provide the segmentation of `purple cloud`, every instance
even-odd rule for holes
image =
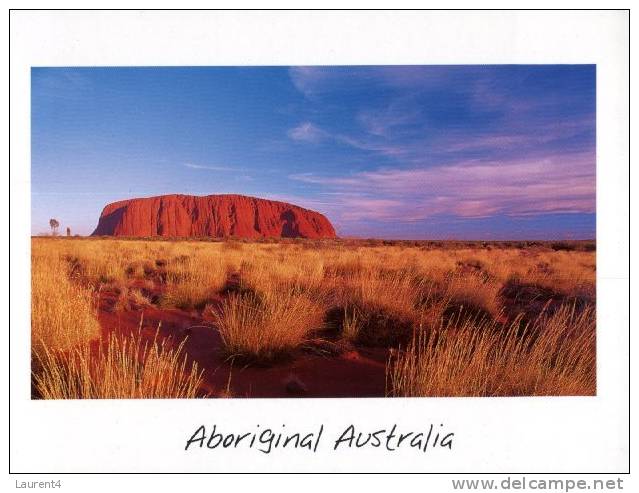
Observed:
[[[590,153],[580,153],[567,156],[553,156],[540,159],[526,159],[507,161],[469,161],[440,166],[402,169],[385,168],[343,176],[322,176],[310,173],[291,175],[290,179],[316,185],[324,192],[334,194],[336,211],[342,221],[372,220],[389,221],[417,221],[439,215],[451,215],[463,218],[480,218],[500,214],[513,217],[549,213],[591,213],[595,211],[595,176],[594,155]]]

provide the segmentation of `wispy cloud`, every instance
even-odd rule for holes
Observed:
[[[370,136],[356,137],[339,133],[332,133],[310,122],[305,122],[287,131],[288,138],[296,141],[317,144],[324,141],[330,141],[356,149],[365,151],[369,151],[383,155],[390,156],[397,156],[403,153],[404,149],[403,146],[387,142],[378,138],[371,138]]]
[[[187,168],[199,170],[222,171],[236,171],[237,168],[227,166],[219,165],[203,165],[192,163],[183,163],[183,166]]]
[[[289,70],[289,74],[291,81],[297,90],[307,96],[312,96],[316,87],[321,84],[324,77],[323,72],[314,67],[304,67],[301,66],[297,67],[291,67]]]
[[[359,160],[368,159],[367,170],[351,173],[325,175],[318,171],[290,174],[290,180],[301,183],[316,197],[330,197],[323,206],[339,224],[354,224],[372,221],[402,224],[442,218],[461,221],[499,216],[520,217],[550,214],[595,213],[595,129],[594,98],[588,99],[590,86],[552,67],[524,70],[511,67],[451,67],[404,66],[395,67],[294,67],[289,70],[290,81],[316,111],[322,126],[308,122],[289,130],[289,138],[299,141],[337,145],[350,148],[349,157],[364,151]],[[332,125],[327,117],[338,104],[349,107],[353,123]],[[566,87],[583,87],[573,95]],[[363,98],[361,94],[369,94],[382,97]]]
[[[295,88],[307,97],[311,99],[330,92],[353,89],[357,90],[365,86],[379,88],[391,88],[403,90],[422,90],[439,87],[443,84],[450,83],[451,77],[449,68],[442,66],[297,66],[289,68],[289,76]]]
[[[408,222],[421,220],[440,215],[448,215],[463,218],[479,218],[499,214],[515,217],[535,214],[558,213],[591,213],[595,211],[595,178],[594,153],[580,153],[574,155],[551,156],[541,159],[524,159],[509,161],[470,161],[425,168],[384,168],[343,176],[325,176],[309,173],[290,175],[290,179],[315,185],[322,191],[332,194],[341,219],[345,221],[371,220]]]
[[[312,123],[310,122],[304,122],[288,131],[287,134],[293,140],[312,143],[317,143],[326,138],[329,137],[329,134]]]
[[[403,166],[420,160],[426,152],[441,153],[515,150],[528,152],[541,145],[585,136],[584,141],[594,135],[595,119],[594,95],[590,104],[584,104],[584,95],[595,88],[588,87],[573,93],[560,86],[569,83],[577,86],[583,82],[575,80],[557,82],[557,73],[548,73],[552,68],[542,67],[535,73],[506,66],[486,67],[405,66],[347,67],[306,66],[289,68],[289,76],[295,88],[315,103],[331,102],[333,97],[363,93],[384,94],[384,98],[367,100],[352,98],[356,110],[355,121],[360,125],[345,132],[326,128],[322,130],[324,137],[329,136],[340,143],[362,150],[402,159]],[[538,86],[544,84],[550,84],[542,93]],[[594,147],[594,136],[589,145]]]
[[[379,108],[365,108],[359,111],[357,115],[357,119],[367,133],[371,135],[388,139],[394,137],[397,131],[405,132],[407,128],[419,123],[422,111],[418,104],[411,98],[397,98],[387,105]]]

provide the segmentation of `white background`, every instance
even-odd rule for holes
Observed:
[[[123,12],[14,12],[11,17],[10,203],[11,207],[11,316],[10,463],[12,472],[123,472],[306,471],[569,472],[625,472],[628,466],[628,45],[627,12],[375,12],[359,13],[249,12]],[[30,396],[29,250],[30,246],[30,66],[409,64],[482,64],[487,63],[597,63],[597,265],[598,397],[577,398],[335,399],[132,401],[31,401]],[[229,431],[249,431],[257,425],[307,430],[323,422],[327,431],[317,455],[280,449],[267,456],[254,450],[184,452],[185,439],[201,424],[216,424]],[[456,433],[453,451],[431,451],[425,454],[408,449],[390,454],[380,449],[332,452],[328,440],[352,422],[367,433],[397,423],[401,429],[421,429],[433,421]]]

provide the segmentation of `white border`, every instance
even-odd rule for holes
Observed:
[[[11,254],[11,470],[15,472],[161,472],[266,471],[619,472],[627,470],[628,436],[628,173],[628,13],[609,12],[208,12],[14,12],[11,17],[11,152],[10,156]],[[36,66],[156,65],[443,64],[454,63],[597,63],[598,104],[597,129],[598,334],[598,396],[593,398],[260,400],[39,402],[29,400],[29,273],[30,189],[29,67]],[[305,429],[321,422],[334,434],[351,422],[377,429],[395,422],[406,428],[419,428],[432,421],[444,423],[457,434],[453,453],[329,452],[328,440],[316,455],[283,452],[265,456],[254,451],[183,453],[184,441],[199,423],[215,423],[237,431],[257,424]]]

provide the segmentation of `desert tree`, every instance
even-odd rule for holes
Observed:
[[[51,218],[49,222],[52,231],[52,235],[56,235],[57,233],[57,229],[59,226],[59,222],[55,218]]]

